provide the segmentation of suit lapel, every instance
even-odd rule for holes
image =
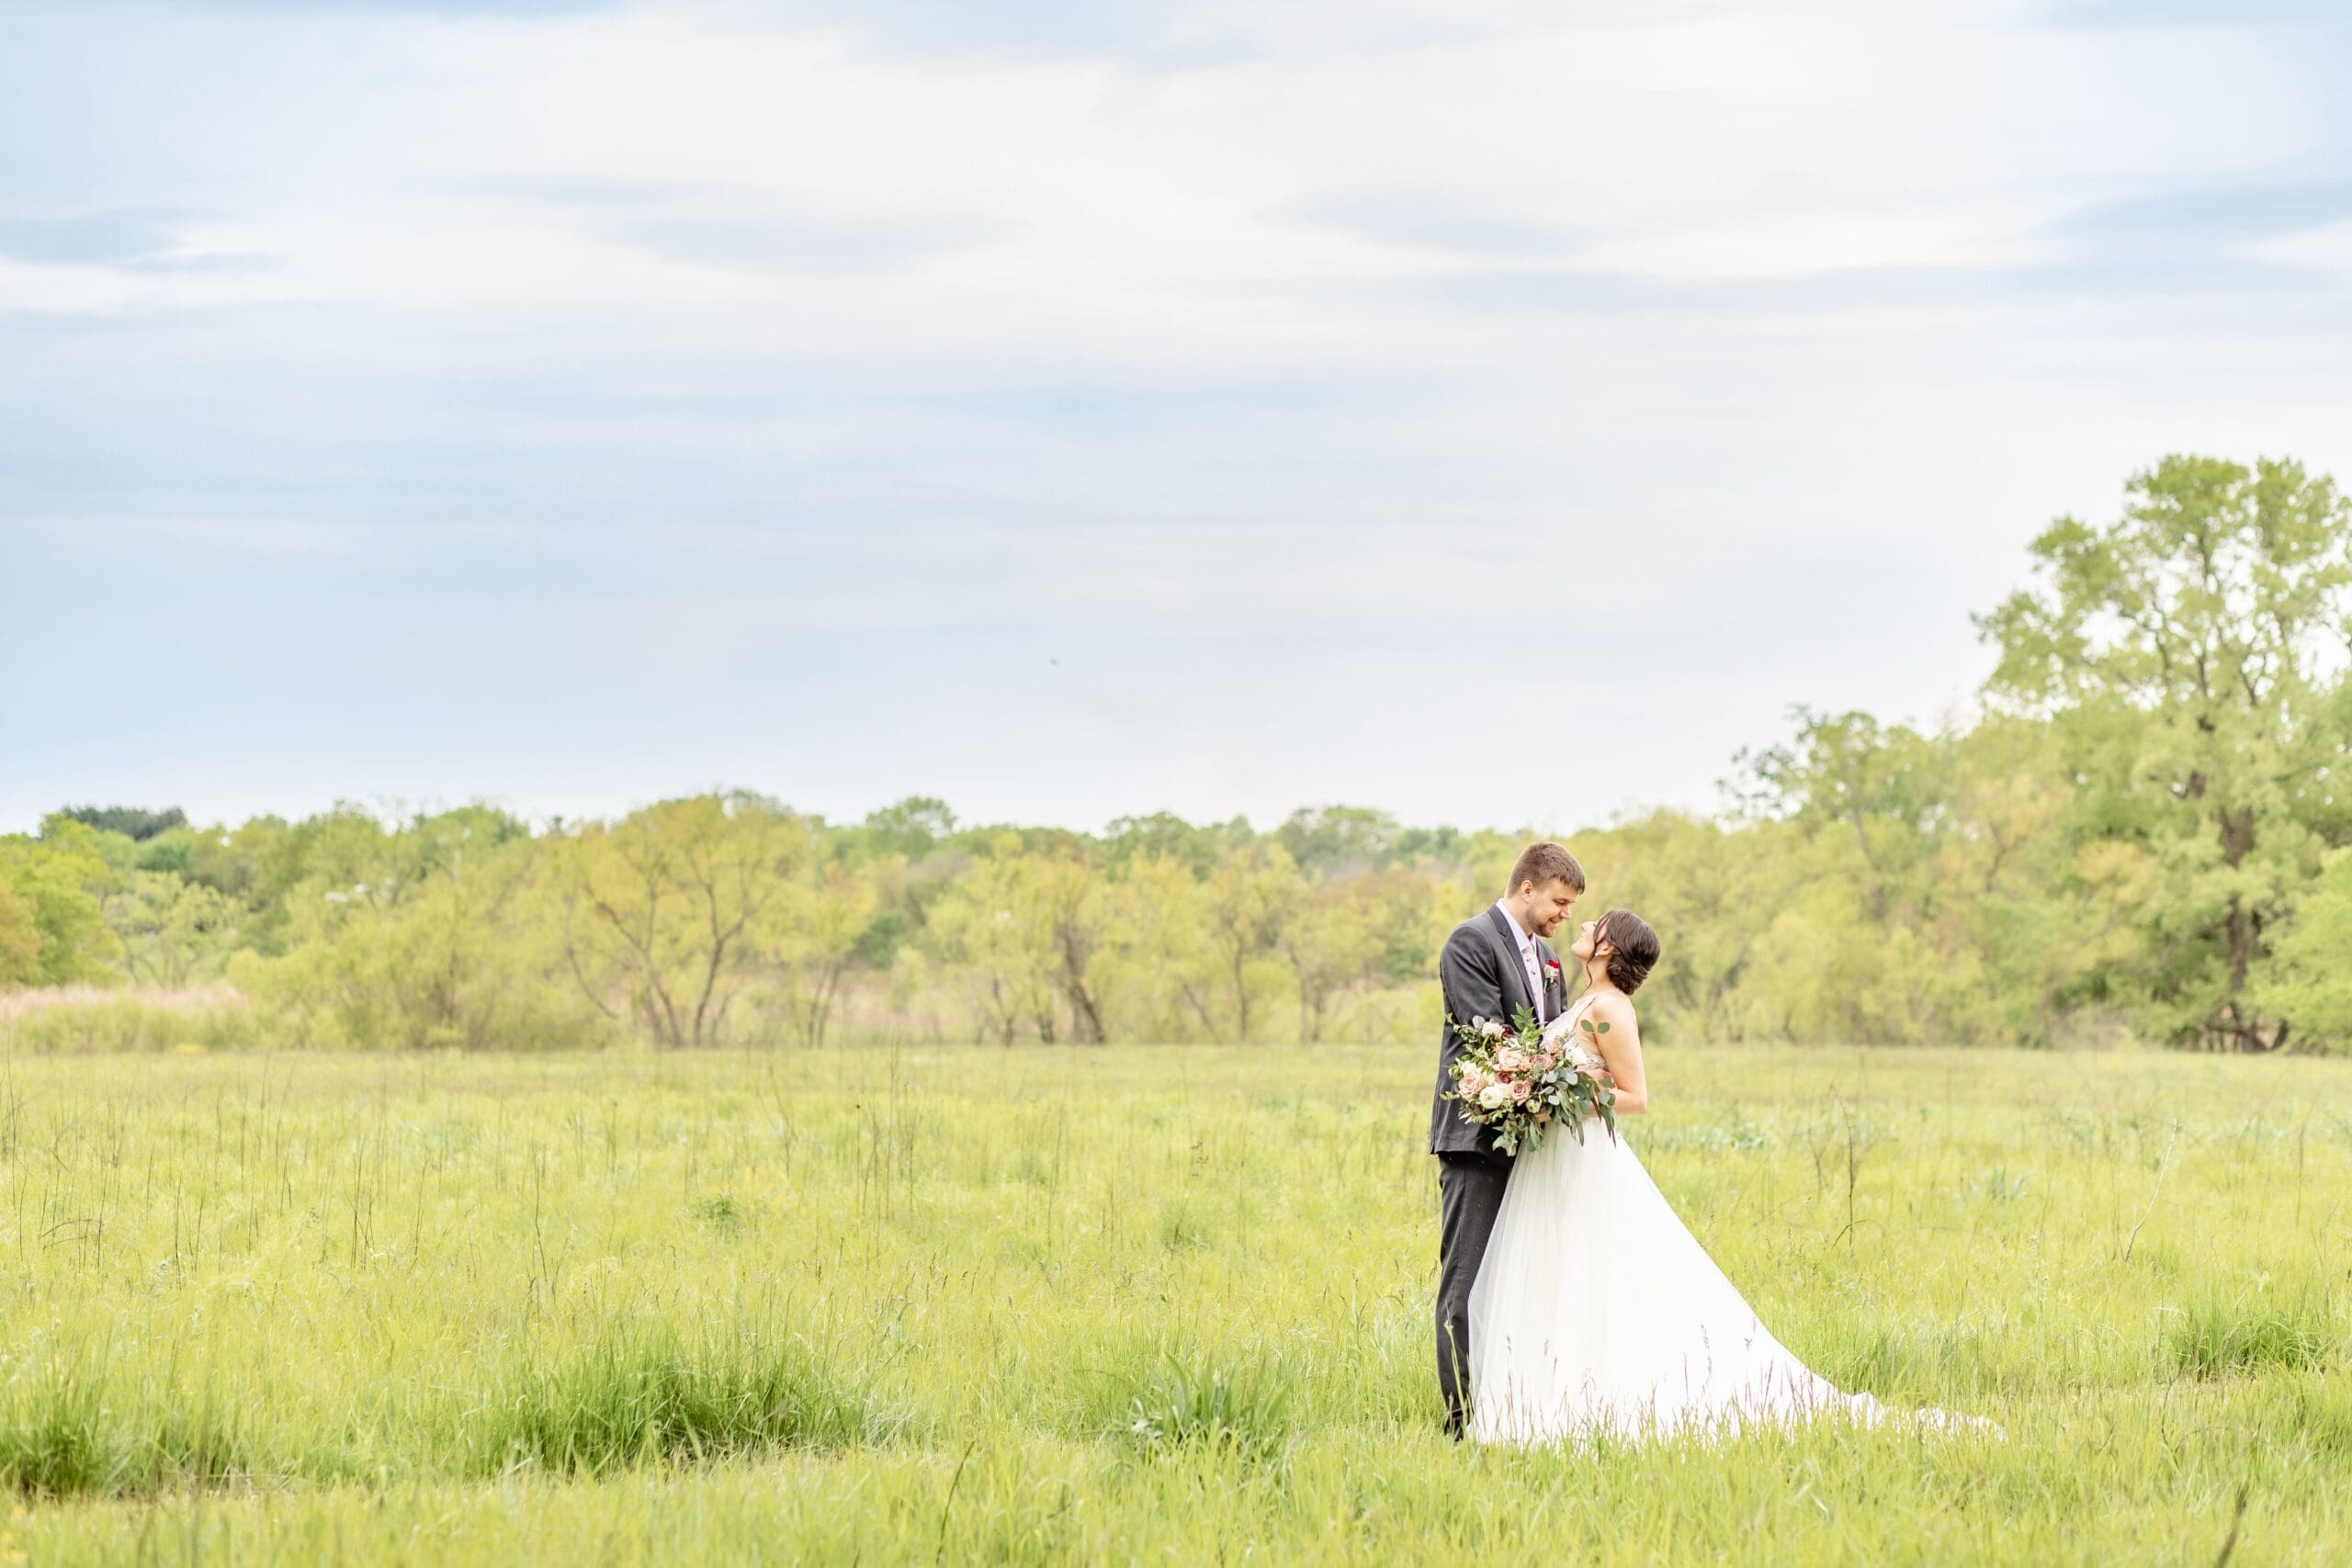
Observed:
[[[1543,1010],[1541,998],[1529,997],[1525,968],[1509,921],[1499,908],[1490,906],[1487,910],[1488,927],[1511,988],[1519,997],[1528,1011],[1541,1021]]]

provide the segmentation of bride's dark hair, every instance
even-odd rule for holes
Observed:
[[[1606,942],[1611,951],[1604,963],[1610,982],[1630,997],[1644,983],[1660,956],[1661,945],[1656,931],[1640,916],[1623,908],[1607,910],[1596,926],[1596,942]]]

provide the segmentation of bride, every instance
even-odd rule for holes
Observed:
[[[1523,1444],[1599,1433],[1635,1436],[1793,1421],[1824,1413],[1876,1422],[1887,1413],[1868,1394],[1847,1394],[1813,1372],[1775,1339],[1674,1213],[1628,1144],[1589,1121],[1581,1142],[1563,1126],[1517,1160],[1469,1299],[1473,1439]],[[1633,997],[1660,954],[1657,933],[1634,913],[1613,909],[1583,926],[1570,952],[1586,972],[1583,996],[1544,1032],[1547,1044],[1566,1040],[1598,1052],[1614,1082],[1619,1114],[1644,1112],[1649,1101]]]

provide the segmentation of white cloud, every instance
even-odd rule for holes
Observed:
[[[2126,469],[2170,448],[2291,450],[2345,470],[2346,221],[2324,210],[2164,269],[2082,223],[2118,204],[2329,181],[2352,148],[2332,97],[2343,51],[2285,29],[2051,27],[2016,5],[1334,4],[1189,6],[1132,24],[1132,46],[913,47],[865,10],[815,27],[758,5],[644,5],[494,18],[390,7],[56,5],[0,17],[0,147],[1,220],[39,225],[135,212],[141,243],[42,255],[0,244],[0,519],[42,519],[49,572],[69,576],[63,536],[96,518],[170,551],[208,539],[258,560],[360,563],[301,592],[408,593],[324,658],[397,665],[400,618],[461,577],[481,598],[480,664],[510,621],[593,665],[591,625],[640,591],[661,627],[721,642],[740,621],[903,639],[930,626],[950,664],[1041,627],[1116,639],[1101,657],[1191,728],[1162,742],[1138,719],[1125,771],[1051,783],[1020,761],[972,763],[961,784],[977,796],[1039,791],[1031,816],[1172,805],[1215,813],[1353,795],[1458,818],[1510,817],[1541,797],[1453,773],[1412,735],[1311,729],[1292,748],[1274,715],[1348,710],[1351,660],[1438,715],[1429,648],[1476,637],[1522,578],[1599,620],[1671,642],[1662,708],[1690,722],[1576,797],[1588,814],[1629,796],[1704,795],[1703,768],[1799,699],[1928,713],[1968,682],[1976,655],[1962,612],[2015,578],[2018,543],[2054,511],[2103,509]],[[750,640],[709,700],[818,703],[836,675]],[[1072,721],[1063,682],[1006,698],[1007,753]],[[485,718],[443,776],[354,780],[361,789],[455,794],[503,731]],[[828,751],[865,781],[893,757],[887,733],[843,730]],[[1268,655],[1261,634],[1329,626],[1345,650]],[[575,621],[541,605],[552,579],[597,598]],[[80,765],[64,738],[37,766]],[[387,756],[435,756],[410,733]]]
[[[2352,281],[2352,219],[2296,230],[2255,242],[2245,246],[2246,254],[2255,258],[2339,276]]]
[[[750,13],[660,6],[490,22],[435,13],[149,13],[119,74],[141,79],[164,51],[192,65],[137,97],[102,93],[89,129],[46,126],[115,188],[110,199],[211,208],[215,244],[277,256],[287,294],[448,307],[621,303],[637,310],[775,308],[792,330],[843,311],[869,331],[1115,333],[1129,340],[1256,342],[1269,327],[1259,289],[1310,319],[1327,285],[1444,271],[1447,255],[1280,221],[1282,210],[1336,190],[1442,188],[1572,236],[1571,263],[1673,277],[1782,276],[1869,265],[1989,265],[2018,260],[2036,222],[2086,193],[2199,168],[2258,168],[2310,142],[2316,86],[2273,55],[2210,39],[2036,33],[1943,8],[1758,7],[1558,28],[1517,8],[1518,31],[1472,24],[1467,41],[1420,34],[1370,48],[1149,71],[1114,61],[1045,63],[889,59],[834,39],[763,30]],[[698,212],[959,226],[994,239],[875,279],[633,251],[588,207],[520,201],[502,189],[528,181],[690,187]],[[121,19],[96,6],[55,26],[51,48],[106,59]],[[145,297],[207,302],[219,287],[187,279]],[[58,308],[78,308],[89,295],[58,288]]]

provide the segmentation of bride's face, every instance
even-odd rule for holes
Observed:
[[[1578,960],[1589,961],[1593,957],[1597,940],[1598,920],[1588,920],[1579,927],[1579,934],[1570,949],[1571,954]]]

